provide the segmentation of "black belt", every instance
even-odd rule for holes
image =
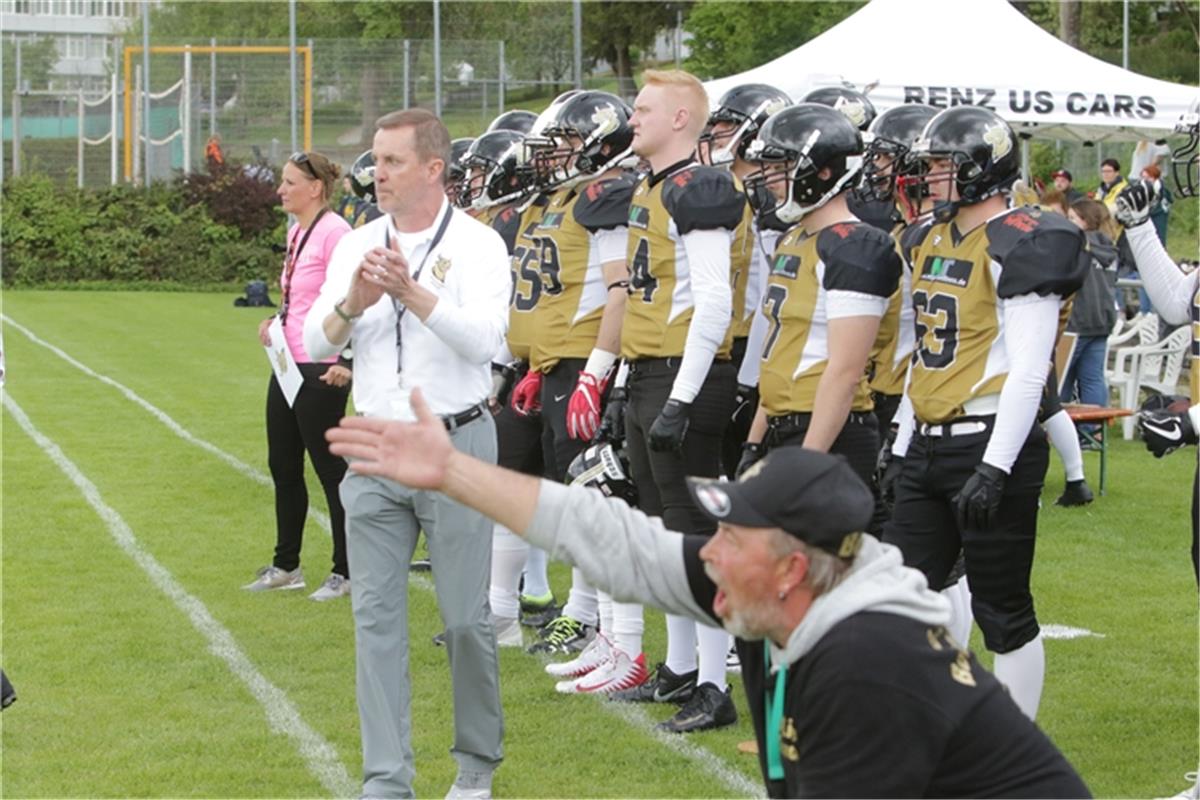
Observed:
[[[767,425],[769,430],[776,430],[800,427],[805,427],[811,422],[812,412],[795,412],[788,414],[767,417]],[[846,424],[863,424],[873,417],[873,412],[850,412]]]
[[[441,418],[447,430],[452,431],[465,425],[481,417],[485,411],[485,404],[480,403],[464,411],[451,415],[443,415]]]
[[[629,361],[629,370],[631,374],[640,375],[677,371],[682,362],[682,355],[673,357],[659,357],[641,358]]]

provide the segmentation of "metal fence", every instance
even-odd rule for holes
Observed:
[[[37,87],[4,98],[4,176],[37,170],[59,181],[95,187],[126,179],[144,183],[147,147],[152,181],[168,179],[177,172],[204,168],[206,144],[216,135],[226,159],[279,165],[291,149],[290,59],[286,41],[156,41],[151,48],[149,141],[144,135],[142,56],[136,42],[116,42],[107,64],[109,92],[53,91]],[[298,144],[347,165],[370,144],[375,119],[387,111],[409,106],[435,107],[437,100],[453,137],[479,134],[500,112],[521,106],[539,110],[557,93],[574,85],[570,16],[548,4],[548,11],[563,19],[546,22],[566,26],[563,36],[547,36],[515,46],[503,40],[441,40],[439,83],[432,39],[372,41],[341,39],[300,40],[297,49],[310,51],[312,60],[297,58]],[[585,80],[584,85],[610,85],[611,79],[602,74]]]

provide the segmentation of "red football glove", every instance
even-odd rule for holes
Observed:
[[[575,388],[568,402],[566,422],[568,437],[583,441],[591,441],[596,434],[600,423],[601,397],[608,379],[600,379],[588,372],[581,370]]]
[[[515,412],[523,416],[527,416],[539,413],[541,409],[541,402],[540,398],[543,374],[530,369],[511,391],[510,404]]]

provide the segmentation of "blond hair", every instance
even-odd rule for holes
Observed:
[[[643,85],[663,87],[677,91],[681,96],[682,105],[689,113],[688,132],[698,137],[707,123],[709,112],[709,104],[708,95],[701,82],[697,77],[683,70],[651,70],[644,71],[642,78]]]

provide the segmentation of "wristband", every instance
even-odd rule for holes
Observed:
[[[362,313],[352,316],[347,314],[342,308],[346,298],[342,298],[334,304],[333,309],[337,316],[346,323],[349,324],[362,317]]]

